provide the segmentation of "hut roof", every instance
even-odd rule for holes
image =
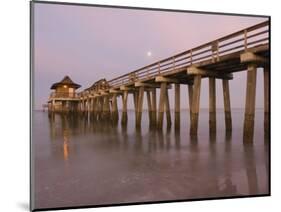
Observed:
[[[74,83],[69,76],[65,76],[60,82],[54,83],[51,87],[51,89],[55,89],[60,86],[67,85],[68,87],[72,87],[76,89],[80,88],[81,86],[81,85]]]
[[[87,91],[93,89],[97,86],[104,83],[107,84],[108,84],[107,80],[104,78],[102,79],[101,79],[92,84],[91,86],[85,89],[85,91]]]

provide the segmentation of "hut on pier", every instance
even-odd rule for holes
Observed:
[[[92,100],[93,95],[101,95],[103,91],[107,90],[110,88],[109,84],[105,78],[104,78],[97,81],[89,87],[78,93],[78,97],[79,96],[81,101],[80,101],[78,106],[78,110],[83,112],[92,111],[94,108]]]
[[[76,90],[81,87],[79,84],[73,82],[69,76],[65,76],[60,82],[54,83],[51,87],[52,90],[54,90],[50,95],[48,102],[48,111],[53,112],[72,112],[77,111],[78,106],[79,98],[77,95]]]

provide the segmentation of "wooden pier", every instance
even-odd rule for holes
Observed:
[[[108,81],[104,79],[96,82],[92,86],[77,94],[79,98],[77,110],[91,115],[94,120],[109,120],[118,125],[119,119],[117,101],[118,98],[122,98],[122,112],[120,124],[127,125],[128,115],[127,110],[128,98],[132,95],[134,101],[135,113],[135,124],[137,128],[141,127],[143,111],[143,101],[146,96],[148,105],[149,125],[159,129],[163,129],[163,123],[166,119],[167,128],[172,125],[171,113],[170,106],[169,89],[174,89],[175,104],[174,111],[174,125],[175,129],[180,129],[180,96],[181,86],[185,85],[181,92],[186,92],[189,101],[190,115],[190,135],[196,135],[198,131],[198,125],[200,105],[201,81],[207,79],[209,82],[209,119],[210,133],[216,132],[216,83],[222,83],[224,104],[225,120],[225,131],[232,131],[231,102],[231,98],[229,85],[229,81],[235,77],[235,73],[243,71],[247,71],[247,81],[242,83],[246,83],[246,91],[244,123],[244,138],[253,137],[255,110],[256,84],[257,69],[262,67],[264,74],[264,126],[267,131],[269,128],[269,76],[270,72],[269,65],[270,58],[269,43],[269,22],[267,21],[220,38],[151,64]],[[156,94],[157,88],[160,92],[158,103]]]

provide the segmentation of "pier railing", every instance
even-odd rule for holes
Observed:
[[[78,95],[76,93],[62,92],[53,92],[51,93],[49,98],[51,99],[54,98],[78,98]]]
[[[188,50],[165,59],[158,61],[149,65],[136,70],[113,79],[108,82],[111,88],[117,88],[123,85],[128,85],[132,84],[137,81],[143,81],[155,78],[156,76],[176,73],[184,68],[197,63],[207,60],[211,60],[214,62],[218,62],[222,56],[233,53],[241,51],[247,51],[248,48],[265,44],[268,44],[269,40],[269,20],[261,23],[236,32],[212,41],[199,46]]]

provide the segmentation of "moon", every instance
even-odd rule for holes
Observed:
[[[152,55],[151,51],[148,51],[147,54],[148,57],[151,57]]]

